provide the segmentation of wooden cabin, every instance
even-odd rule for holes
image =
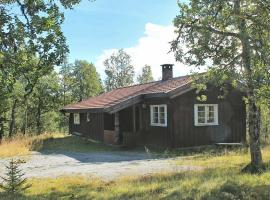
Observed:
[[[223,99],[218,98],[220,89],[213,87],[209,88],[204,92],[208,99],[205,101],[198,101],[196,90],[192,86],[192,80],[190,76],[184,76],[173,78],[173,65],[165,63],[162,67],[162,80],[154,82],[126,87],[113,90],[77,103],[65,106],[62,111],[69,114],[69,133],[83,136],[90,139],[110,144],[137,145],[156,145],[166,147],[187,147],[220,143],[239,143],[245,141],[246,135],[246,121],[245,104],[243,101],[243,93],[235,89],[231,89],[228,95]]]

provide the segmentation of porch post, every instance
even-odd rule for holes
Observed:
[[[137,106],[133,105],[132,110],[133,110],[132,114],[133,124],[133,132],[135,135],[136,131],[136,107]]]
[[[118,144],[119,142],[120,137],[119,139],[120,134],[119,121],[119,112],[116,112],[115,115],[115,124],[114,122],[115,126],[115,143]]]

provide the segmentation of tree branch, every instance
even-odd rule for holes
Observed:
[[[216,34],[226,36],[236,37],[239,38],[239,34],[237,33],[230,32],[226,31],[221,31],[214,28],[210,26],[203,26],[195,25],[191,25],[189,26],[197,29],[209,30],[207,31],[209,31]]]

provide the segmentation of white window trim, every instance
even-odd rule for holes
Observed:
[[[91,121],[91,116],[90,112],[87,112],[86,115],[86,121],[89,122]]]
[[[150,116],[151,126],[156,126],[167,127],[167,105],[165,104],[161,104],[157,105],[150,105]],[[164,107],[164,119],[165,123],[163,124],[159,122],[160,123],[154,123],[153,119],[153,115],[154,107],[158,107],[158,112],[160,107]],[[160,121],[160,117],[159,116],[158,121]]]
[[[80,113],[74,113],[73,116],[73,122],[75,125],[79,125],[80,123]],[[76,115],[77,117],[78,118],[75,117]],[[79,120],[76,120],[77,119]]]
[[[197,126],[212,126],[219,125],[218,120],[218,104],[194,104],[194,125]],[[198,107],[200,106],[205,106],[205,108],[208,106],[214,106],[214,122],[210,123],[199,123],[198,120]],[[206,116],[208,112],[205,110]],[[207,120],[207,117],[206,118]]]

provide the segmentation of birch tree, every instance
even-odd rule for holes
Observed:
[[[243,85],[247,95],[249,142],[250,147],[251,163],[245,168],[253,172],[259,172],[262,168],[262,158],[260,142],[260,110],[259,106],[263,99],[269,98],[270,91],[269,87],[270,73],[270,59],[269,52],[270,42],[269,38],[270,32],[270,2],[258,0],[227,0],[229,1],[217,0],[212,1],[206,0],[192,0],[188,3],[179,3],[180,13],[174,18],[174,24],[177,29],[178,36],[172,43],[172,49],[175,53],[176,59],[192,66],[208,66],[209,71],[208,78],[216,79],[218,83],[229,81],[234,85],[237,81]]]

